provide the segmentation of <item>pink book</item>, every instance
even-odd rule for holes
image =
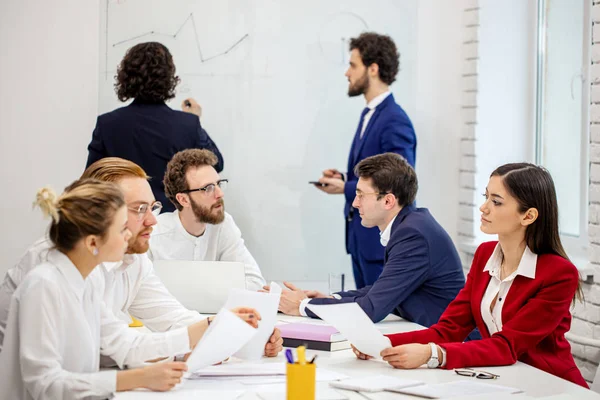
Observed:
[[[290,323],[278,325],[277,326],[281,332],[282,338],[319,341],[324,342],[337,342],[345,340],[345,337],[339,333],[339,331],[332,326],[326,325],[316,325],[304,323]]]

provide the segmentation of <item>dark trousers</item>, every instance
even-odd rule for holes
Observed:
[[[373,261],[368,261],[356,254],[351,254],[355,284],[357,289],[371,285],[376,281],[382,272],[383,268],[383,260]]]

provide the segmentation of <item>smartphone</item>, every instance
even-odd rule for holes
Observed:
[[[328,186],[328,184],[319,182],[320,181],[309,181],[309,184],[311,184],[322,187]]]

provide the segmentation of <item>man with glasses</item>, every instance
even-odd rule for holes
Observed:
[[[355,167],[354,172],[358,178],[353,206],[360,215],[364,227],[379,227],[381,245],[385,247],[384,266],[382,273],[374,284],[357,290],[336,293],[330,296],[314,291],[303,291],[287,283],[289,290],[282,293],[279,310],[287,314],[317,317],[306,306],[310,304],[328,304],[356,302],[374,322],[381,321],[390,313],[427,327],[437,322],[439,317],[466,283],[458,254],[449,236],[426,208],[415,208],[414,203],[418,186],[416,172],[401,155],[393,153],[385,153],[364,159]]]
[[[151,238],[149,255],[154,260],[226,261],[242,262],[245,266],[246,286],[249,290],[260,290],[265,284],[259,266],[244,244],[240,231],[233,219],[224,209],[223,190],[227,183],[227,179],[221,179],[214,167],[219,159],[209,150],[189,149],[177,153],[168,164],[164,179],[165,194],[177,210],[171,213],[163,213],[158,218],[158,225]]]
[[[128,323],[133,322],[132,317],[139,319],[150,331],[163,332],[190,325],[206,318],[197,312],[187,309],[173,297],[154,273],[152,263],[147,254],[151,232],[162,207],[161,203],[155,200],[145,171],[135,163],[121,158],[109,157],[95,162],[86,169],[80,179],[90,178],[116,183],[123,192],[128,210],[127,227],[132,233],[126,254],[122,262],[101,264],[92,272],[103,274],[105,283],[104,300],[116,317]],[[27,273],[42,262],[51,246],[50,240],[44,237],[29,248],[18,264],[8,271],[0,287],[0,351],[4,335],[11,297],[14,292]],[[265,355],[275,357],[282,348],[282,340],[276,328],[265,348]],[[104,359],[102,365],[110,365],[112,361]]]

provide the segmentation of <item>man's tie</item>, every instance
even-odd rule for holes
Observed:
[[[359,138],[362,139],[363,135],[363,131],[364,121],[366,114],[371,110],[369,107],[365,107],[362,112],[361,114],[359,126]]]
[[[360,147],[360,141],[362,138],[362,131],[366,114],[370,111],[370,108],[366,107],[362,111],[357,131],[355,135],[353,150],[353,159],[356,160]]]

